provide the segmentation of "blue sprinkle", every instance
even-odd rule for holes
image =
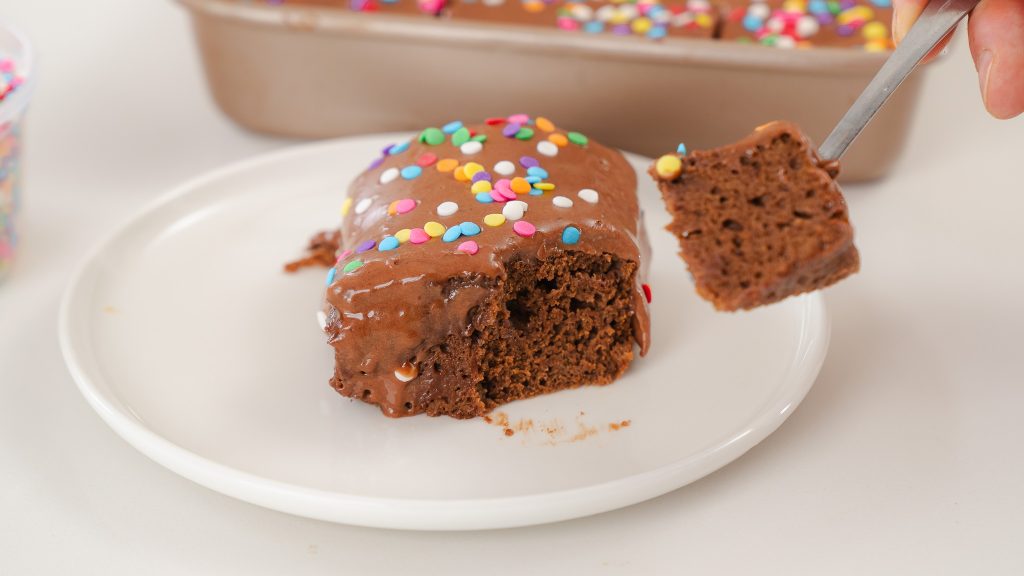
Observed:
[[[586,33],[599,33],[603,31],[604,27],[604,23],[600,21],[594,20],[595,21],[590,21],[584,24],[583,29]]]
[[[530,190],[529,195],[534,196],[540,196],[544,194],[544,191],[539,189],[534,188]]]
[[[387,251],[392,250],[397,248],[400,244],[399,240],[393,236],[387,236],[381,240],[378,246],[378,251]]]
[[[649,8],[646,16],[651,19],[655,19],[662,13],[666,12],[666,10],[663,6],[655,4]]]
[[[452,134],[458,130],[463,127],[463,123],[456,120],[444,125],[442,128],[442,132],[446,134]]]
[[[397,154],[406,151],[410,147],[410,143],[411,142],[408,141],[397,144],[390,147],[387,153],[391,155]]]
[[[811,0],[808,4],[808,9],[810,13],[815,14],[828,14],[829,12],[828,6],[826,0]]]
[[[687,149],[684,143],[679,143],[677,147],[677,153],[681,155],[686,155],[687,153]]]
[[[334,282],[337,272],[336,268],[332,267],[327,274],[326,285],[329,286]]]
[[[494,201],[490,194],[485,192],[476,193],[475,197],[478,202],[485,203],[491,203]]]
[[[526,176],[528,177],[524,178],[527,182],[531,184],[535,184],[543,181],[543,178],[541,178],[537,176]]]
[[[458,227],[460,230],[462,235],[469,236],[475,236],[481,232],[481,228],[476,224],[472,222],[467,221],[460,224]]]
[[[872,0],[872,3],[878,7],[887,8],[891,7],[891,0]]]
[[[664,38],[667,34],[667,29],[663,26],[659,25],[653,27],[648,31],[647,36],[652,39],[660,39]]]
[[[452,226],[446,230],[442,237],[443,242],[452,242],[458,239],[462,234],[461,230],[461,226]]]
[[[416,178],[421,175],[422,171],[421,167],[417,165],[405,166],[407,167],[402,168],[401,173],[402,177],[407,180],[411,180]]]
[[[562,242],[568,245],[573,245],[577,244],[580,238],[581,234],[580,230],[577,228],[572,226],[568,226],[563,230],[562,237]]]
[[[540,178],[544,179],[548,178],[549,174],[546,170],[538,166],[534,166],[527,169],[527,175],[530,176],[540,177]]]
[[[743,25],[745,29],[751,32],[755,32],[759,30],[762,24],[762,20],[756,16],[751,14],[747,14],[743,20]]]

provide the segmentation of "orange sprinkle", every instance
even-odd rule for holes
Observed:
[[[524,194],[530,192],[531,188],[532,188],[531,184],[521,177],[516,177],[511,180],[510,184],[511,190],[519,194]]]
[[[564,147],[568,144],[568,140],[566,136],[558,133],[554,133],[548,136],[548,140],[553,143],[560,147]]]
[[[464,167],[460,166],[455,168],[453,174],[455,179],[461,182],[469,182],[471,178],[465,174]]]
[[[439,172],[450,172],[454,170],[460,164],[457,160],[449,158],[440,160],[441,161],[437,162],[436,167]]]
[[[536,120],[536,126],[541,130],[547,132],[552,132],[555,128],[554,124],[548,119],[543,117],[538,117]]]

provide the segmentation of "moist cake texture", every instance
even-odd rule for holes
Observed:
[[[858,271],[859,259],[844,199],[835,180],[838,166],[821,160],[810,142],[793,123],[776,122],[760,127],[755,133],[732,145],[711,150],[662,156],[650,169],[673,220],[667,229],[678,238],[682,255],[694,279],[698,293],[720,310],[733,311],[773,303],[789,296],[826,287]]]
[[[423,413],[466,418],[482,415],[500,404],[565,388],[612,382],[627,369],[637,348],[642,355],[649,346],[649,321],[644,281],[648,247],[637,202],[635,172],[622,155],[579,134],[562,130],[544,118],[515,115],[470,127],[458,122],[424,130],[414,139],[390,145],[351,185],[343,206],[339,257],[327,278],[325,331],[335,352],[335,370],[330,384],[341,394],[379,406],[384,414],[395,417]]]

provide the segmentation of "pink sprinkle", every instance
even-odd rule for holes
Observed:
[[[529,121],[529,116],[526,114],[515,114],[508,117],[508,122],[516,124],[527,124]]]
[[[343,260],[354,253],[351,249],[345,249],[339,256],[337,262],[339,263]]]
[[[571,18],[565,17],[560,17],[556,19],[556,24],[559,29],[566,30],[575,30],[579,28],[579,24]]]
[[[434,164],[437,160],[437,156],[432,153],[424,153],[418,158],[416,162],[419,166],[424,167],[428,167]]]
[[[12,59],[2,58],[4,59],[0,59],[0,73],[13,73],[14,69],[14,63]]]
[[[512,200],[516,199],[516,193],[509,188],[505,189],[502,189],[498,191],[501,196],[506,200]]]
[[[491,190],[490,193],[491,198],[496,202],[502,203],[508,201],[502,194],[502,193],[497,190]]]
[[[494,187],[497,190],[511,190],[510,180],[506,178],[502,178],[495,182]]]
[[[408,198],[400,200],[395,203],[395,212],[399,214],[404,214],[409,212],[413,210],[416,206],[415,200]]]
[[[477,243],[472,240],[463,242],[457,246],[457,250],[465,253],[470,255],[474,255],[479,251],[479,247]]]
[[[430,236],[421,228],[415,228],[410,231],[410,242],[414,244],[421,244],[426,242],[430,240]]]
[[[514,232],[519,235],[526,238],[532,237],[536,231],[536,227],[525,220],[518,220],[513,225]]]

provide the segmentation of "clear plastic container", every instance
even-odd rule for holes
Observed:
[[[17,218],[21,200],[21,161],[22,141],[21,137],[25,115],[31,96],[33,69],[31,49],[27,40],[17,32],[0,24],[0,63],[7,59],[14,62],[13,72],[23,80],[0,101],[0,282],[8,276],[15,259],[17,244]],[[1,75],[6,70],[0,70]]]
[[[473,121],[520,112],[543,115],[614,147],[655,157],[675,149],[680,141],[692,149],[721,146],[746,135],[756,126],[774,120],[792,120],[821,143],[880,67],[888,54],[849,48],[777,49],[704,39],[669,38],[657,43],[644,38],[572,33],[549,28],[448,20],[395,14],[358,13],[342,9],[231,0],[178,0],[189,9],[213,98],[225,113],[246,128],[281,135],[318,138],[370,132],[415,130],[457,119]],[[843,158],[841,176],[846,182],[882,177],[892,168],[907,135],[923,72],[919,70],[906,81]]]

